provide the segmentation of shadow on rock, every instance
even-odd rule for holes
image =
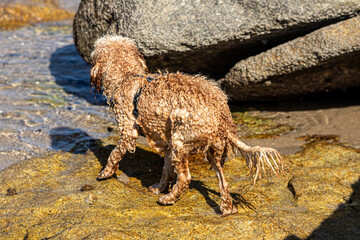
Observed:
[[[110,144],[105,146],[104,142],[99,139],[93,138],[84,131],[80,129],[74,129],[67,127],[59,127],[51,130],[50,134],[51,140],[51,145],[53,149],[69,152],[75,154],[84,154],[89,150],[94,154],[102,166],[105,167],[108,158],[115,145]],[[135,153],[127,153],[119,163],[119,169],[122,173],[118,176],[115,175],[119,181],[126,183],[129,181],[129,178],[135,178],[140,180],[142,186],[146,188],[158,182],[161,178],[162,170],[164,163],[164,159],[157,154],[137,146]],[[209,206],[214,209],[215,213],[221,214],[219,205],[213,200],[211,194],[220,197],[220,193],[205,186],[202,181],[196,180],[192,180],[190,187],[202,194]],[[236,193],[232,193],[234,204],[241,208],[254,210],[256,208],[240,195]],[[98,176],[93,176],[94,180]],[[99,169],[100,172],[103,169]]]
[[[115,145],[108,145],[104,146],[104,143],[99,139],[94,138],[90,136],[84,131],[80,129],[74,129],[66,127],[60,127],[51,130],[50,136],[51,138],[51,145],[53,149],[65,151],[76,154],[84,154],[89,150],[94,154],[102,166],[104,167],[111,152]],[[140,180],[143,186],[148,187],[160,179],[163,162],[162,158],[159,155],[141,148],[137,146],[135,154],[127,153],[119,163],[119,169],[128,177],[135,177]],[[94,176],[95,179],[98,176]]]
[[[89,77],[90,69],[90,65],[86,63],[76,51],[75,45],[72,44],[59,48],[51,54],[49,70],[54,77],[57,84],[63,87],[63,88],[68,94],[75,95],[79,97],[84,99],[91,104],[98,105],[102,105],[106,103],[103,99],[101,95],[96,95],[90,91],[90,82]]]
[[[288,101],[280,100],[282,101],[275,100],[263,101],[231,102],[230,106],[233,112],[239,109],[246,109],[246,107],[256,108],[256,109],[265,111],[276,112],[280,111],[282,112],[297,111],[316,110],[323,109],[343,108],[352,106],[356,106],[360,104],[360,99],[358,96],[359,90],[360,92],[360,87],[356,87],[341,91],[333,91],[322,93],[318,93],[303,95],[303,96],[287,100]]]
[[[357,182],[352,185],[353,192],[347,199],[346,203],[340,205],[337,210],[335,210],[331,216],[323,221],[320,226],[311,233],[307,240],[328,239],[341,239],[345,240],[360,239],[360,177]],[[284,240],[298,240],[301,239],[294,235],[291,235]]]
[[[201,181],[197,180],[192,180],[190,184],[190,188],[196,189],[198,192],[202,194],[206,201],[209,206],[214,209],[215,213],[220,215],[223,213],[220,211],[220,207],[217,202],[213,199],[212,200],[211,194],[212,194],[220,198],[220,193],[212,189],[207,188]],[[232,199],[233,197],[233,202],[235,206],[240,207],[247,210],[255,210],[255,207],[243,197],[240,194],[236,193],[231,193]]]

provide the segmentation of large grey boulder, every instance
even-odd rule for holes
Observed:
[[[261,52],[288,40],[305,34],[324,26],[352,16],[360,11],[360,0],[279,0],[275,1],[261,0],[189,0],[185,1],[173,0],[96,0],[92,1],[82,0],[74,20],[74,38],[77,49],[87,62],[91,62],[90,55],[93,49],[94,41],[101,36],[107,34],[118,34],[133,38],[144,55],[151,70],[166,68],[171,71],[182,71],[192,73],[202,72],[217,79],[224,76],[238,61]]]
[[[267,51],[241,61],[234,66],[220,83],[232,100],[238,101],[245,100],[254,100],[274,98],[287,98],[312,93],[352,87],[360,86],[360,16],[358,16],[320,29],[309,34],[303,37],[300,37],[275,47]]]

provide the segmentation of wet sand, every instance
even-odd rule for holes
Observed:
[[[261,104],[257,103],[253,104],[249,111],[252,115],[272,119],[274,122],[291,126],[293,130],[281,136],[269,139],[248,139],[243,141],[251,145],[263,145],[275,147],[283,154],[289,155],[301,150],[301,146],[308,142],[302,137],[315,135],[328,136],[332,135],[338,137],[340,142],[345,145],[358,149],[360,149],[360,98],[356,95],[360,89],[353,89],[345,93],[340,93],[324,95],[320,98],[318,97],[305,100]]]

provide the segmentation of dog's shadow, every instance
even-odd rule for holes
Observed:
[[[51,147],[56,150],[60,150],[77,154],[84,154],[89,150],[94,154],[102,166],[105,167],[108,158],[115,145],[108,145],[104,146],[103,142],[99,139],[94,138],[84,131],[80,129],[76,129],[65,127],[59,127],[51,130],[50,134],[51,142]],[[153,184],[161,178],[162,167],[164,162],[162,157],[150,151],[147,151],[141,148],[137,147],[134,154],[127,153],[119,163],[119,170],[128,177],[134,177],[140,180],[143,186],[148,187]],[[98,176],[94,176],[95,179]]]
[[[207,188],[202,181],[196,180],[192,180],[190,184],[190,188],[196,189],[200,193],[202,194],[206,201],[209,206],[214,209],[215,213],[220,215],[223,213],[220,211],[220,207],[218,204],[211,196],[211,195],[215,195],[219,199],[221,198],[220,193],[212,189]],[[241,195],[237,193],[231,193],[231,195],[234,201],[233,200],[234,205],[242,208],[246,210],[255,210],[255,207]],[[208,174],[211,174],[210,170]]]
[[[102,166],[105,167],[108,158],[112,150],[116,146],[112,145],[108,145],[104,146],[103,142],[99,139],[94,138],[81,129],[74,129],[66,127],[59,127],[51,130],[50,135],[52,148],[56,150],[60,150],[77,154],[84,154],[89,150],[94,154]],[[119,169],[122,173],[120,174],[125,176],[113,176],[116,177],[125,177],[125,183],[127,178],[134,177],[141,181],[143,187],[147,188],[161,179],[162,170],[164,163],[164,159],[156,153],[137,147],[135,153],[127,153],[119,163]],[[214,195],[220,198],[220,193],[207,187],[206,187],[202,181],[194,179],[190,184],[190,188],[195,189],[202,194],[209,206],[214,209],[214,213],[221,214],[219,205],[213,198]],[[235,205],[247,209],[254,210],[254,207],[240,195],[236,193],[232,193]],[[212,174],[210,170],[208,174]],[[98,176],[94,176],[95,179]]]

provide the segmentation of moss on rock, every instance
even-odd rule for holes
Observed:
[[[117,139],[113,137],[95,142],[84,155],[63,152],[44,157],[30,159],[11,166],[0,173],[0,239],[42,239],[46,238],[61,239],[142,239],[167,238],[202,239],[207,238],[240,239],[281,239],[293,234],[303,238],[310,235],[322,222],[349,202],[345,199],[355,190],[351,188],[358,179],[360,167],[360,152],[333,142],[323,141],[314,142],[304,146],[304,151],[285,157],[293,173],[278,178],[269,177],[260,181],[254,186],[242,158],[234,158],[225,163],[225,172],[231,191],[240,213],[223,218],[218,216],[220,199],[217,180],[208,163],[200,159],[193,160],[190,166],[193,179],[189,189],[174,206],[163,206],[156,204],[157,196],[147,192],[147,187],[160,179],[163,159],[147,147],[138,143],[136,154],[127,154],[120,165],[117,177],[98,182],[96,178]],[[17,194],[9,195],[7,189],[14,189]],[[334,228],[341,227],[341,220]]]

